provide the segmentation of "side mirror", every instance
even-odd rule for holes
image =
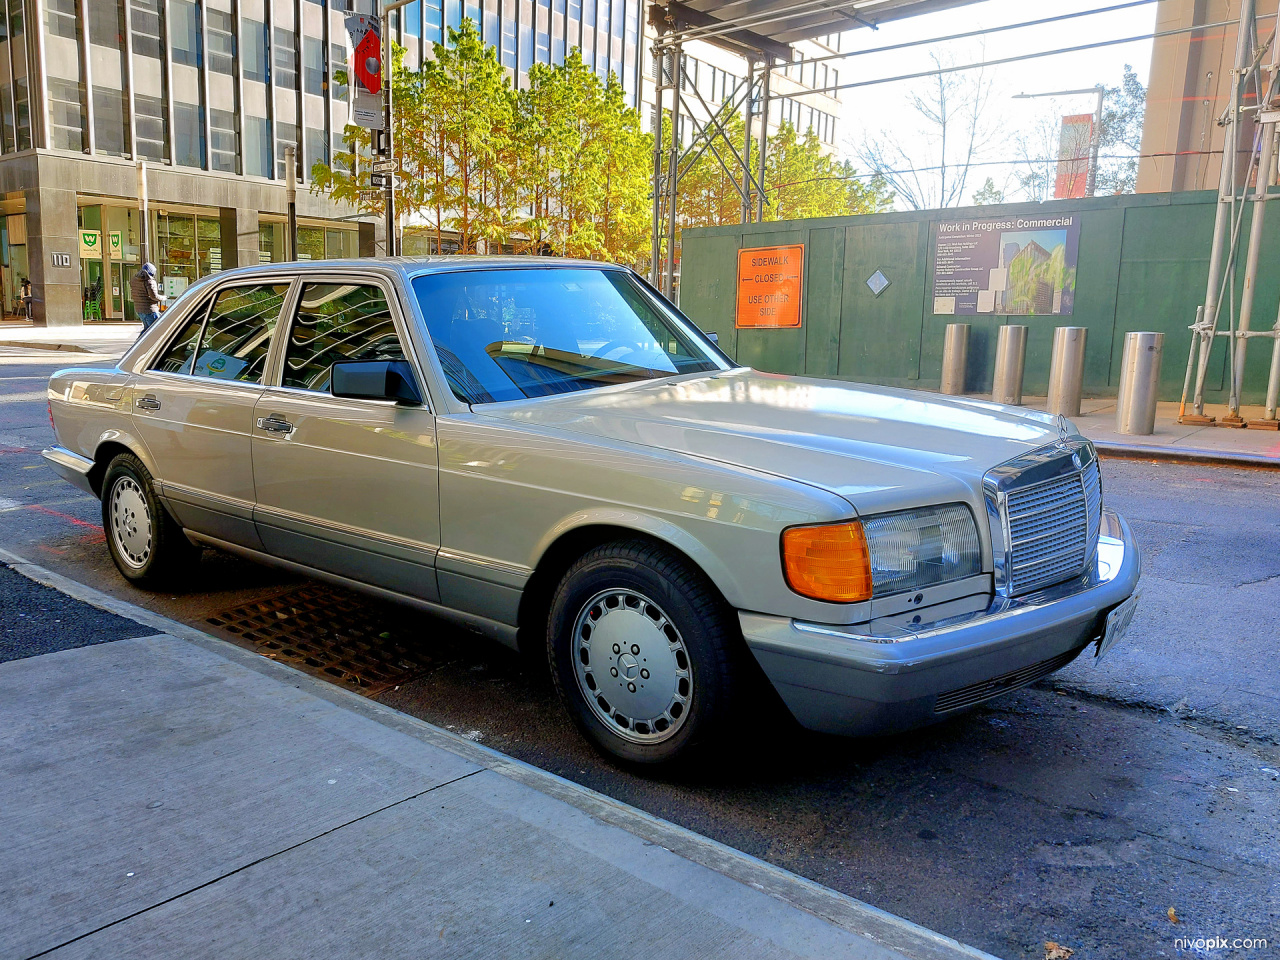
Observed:
[[[416,383],[411,365],[405,360],[377,360],[373,361],[335,361],[331,368],[330,391],[334,397],[357,399],[372,399],[406,401],[418,404],[423,404],[423,397]]]

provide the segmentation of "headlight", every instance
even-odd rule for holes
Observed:
[[[783,533],[784,572],[789,586],[801,595],[830,602],[856,602],[975,575],[981,572],[980,542],[971,511],[961,503],[871,516],[858,521],[790,528]]]

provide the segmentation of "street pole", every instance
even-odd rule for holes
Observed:
[[[149,262],[148,239],[148,224],[149,216],[147,175],[145,161],[139,160],[136,165],[139,215],[139,251],[140,265]]]
[[[287,214],[287,255],[286,259],[294,262],[297,258],[297,225],[296,202],[296,149],[294,145],[290,144],[285,147],[284,167],[285,166]]]
[[[394,0],[383,5],[381,12],[381,28],[383,44],[382,69],[382,78],[384,94],[384,133],[383,144],[385,158],[394,159],[393,139],[392,52],[390,29],[390,14],[410,4],[416,0]],[[384,199],[387,241],[386,248],[388,256],[395,256],[400,252],[397,234],[397,219],[395,201],[395,191],[396,170],[385,173],[386,181]]]

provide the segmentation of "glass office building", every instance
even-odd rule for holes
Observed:
[[[347,66],[349,46],[344,20],[352,12],[373,13],[370,0],[0,0],[0,312],[9,319],[21,313],[22,279],[31,280],[34,317],[53,325],[132,319],[126,281],[139,266],[141,230],[137,201],[136,160],[148,162],[148,251],[170,293],[211,272],[283,257],[285,147],[295,145],[303,174],[298,196],[300,258],[373,254],[382,246],[382,226],[306,190],[310,167],[343,149],[342,133],[349,119],[349,92],[333,75]],[[533,63],[559,63],[575,45],[599,74],[617,73],[633,104],[640,84],[641,0],[420,0],[390,15],[392,35],[407,49],[406,62],[415,69],[465,16],[474,20],[519,84]]]

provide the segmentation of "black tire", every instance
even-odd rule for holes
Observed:
[[[720,740],[731,725],[733,709],[746,672],[741,661],[742,645],[732,610],[700,571],[669,551],[645,540],[608,543],[589,551],[564,574],[553,596],[547,630],[548,656],[556,689],[570,716],[588,740],[608,755],[634,764],[656,764],[682,761]],[[664,700],[670,707],[658,713]]]
[[[180,527],[156,497],[152,477],[140,460],[132,454],[122,452],[108,464],[101,489],[103,527],[109,552],[120,573],[127,579],[140,587],[155,589],[179,583],[199,560],[200,550],[188,541]]]

